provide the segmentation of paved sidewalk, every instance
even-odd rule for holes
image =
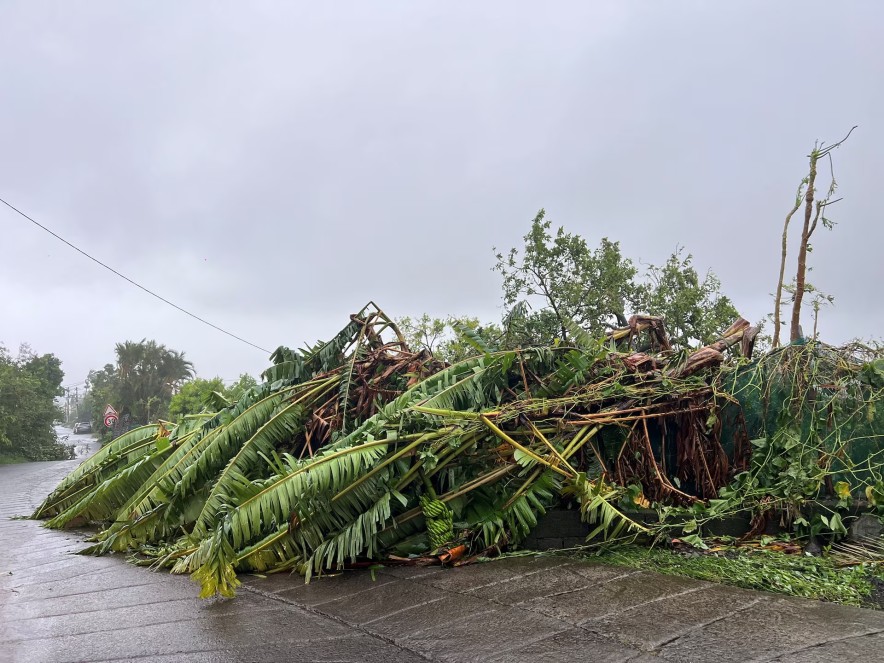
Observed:
[[[31,520],[10,520],[10,516],[28,514],[77,461],[0,466],[0,661],[44,662],[132,660],[170,662],[273,661],[348,661],[359,662],[466,661],[512,662],[521,661],[665,662],[670,661],[780,661],[784,663],[880,660],[884,645],[884,613],[748,591],[633,570],[553,558],[520,558],[452,570],[405,568],[381,570],[374,581],[368,572],[349,573],[304,584],[299,577],[248,578],[234,601],[201,601],[190,579],[130,566],[118,557],[95,558],[69,554],[83,547],[78,533],[49,531]]]

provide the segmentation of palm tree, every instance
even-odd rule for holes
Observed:
[[[144,352],[145,339],[140,342],[126,341],[122,343],[117,343],[115,347],[117,359],[117,370],[120,378],[124,379],[130,376],[142,360]]]
[[[117,359],[116,371],[120,381],[117,397],[121,413],[128,414],[137,422],[145,423],[157,417],[165,416],[171,396],[175,393],[182,383],[192,378],[194,374],[193,364],[186,359],[183,352],[170,349],[154,340],[143,339],[139,342],[127,341],[117,344],[115,348]]]
[[[164,379],[164,386],[168,387],[171,395],[177,392],[183,382],[187,381],[193,378],[194,374],[194,368],[192,362],[186,360],[183,352],[172,350],[168,350],[162,357],[160,363],[160,372]]]

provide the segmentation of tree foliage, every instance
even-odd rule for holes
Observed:
[[[638,293],[634,278],[637,271],[631,260],[622,255],[619,244],[604,238],[596,249],[592,250],[581,236],[568,233],[561,227],[553,234],[544,210],[540,210],[525,237],[523,250],[515,248],[506,253],[497,253],[495,269],[503,276],[503,301],[508,310],[513,310],[520,302],[541,310],[521,316],[534,319],[525,325],[538,335],[537,342],[547,343],[556,337],[568,339],[567,319],[595,334],[626,323],[626,314],[632,307]]]
[[[709,271],[702,279],[693,266],[691,257],[678,248],[662,266],[649,266],[645,274],[641,276],[633,262],[622,254],[619,243],[603,238],[594,250],[583,238],[560,227],[554,232],[544,210],[540,210],[524,238],[524,247],[496,254],[495,270],[502,274],[503,300],[506,311],[503,322],[505,347],[547,345],[570,339],[569,327],[574,324],[595,337],[614,327],[625,326],[631,314],[651,314],[663,317],[668,328],[674,331],[672,341],[683,347],[696,347],[708,342],[731,323],[737,314],[729,299],[720,293],[720,280]]]
[[[196,378],[185,383],[177,393],[171,398],[169,406],[169,416],[171,420],[177,420],[183,416],[197,414],[208,408],[215,409],[211,406],[216,403],[215,394],[224,398],[224,385],[221,377],[215,377],[210,379]]]
[[[228,387],[220,377],[215,377],[210,379],[196,378],[184,383],[175,395],[171,398],[169,406],[169,417],[174,421],[184,416],[198,414],[207,410],[213,412],[217,410],[220,405],[236,402],[248,390],[258,385],[255,378],[245,373],[240,375],[239,379]]]
[[[52,354],[36,355],[26,346],[21,347],[17,356],[13,356],[0,344],[0,452],[7,456],[25,458],[31,460],[50,460],[71,458],[70,448],[58,442],[53,424],[62,418],[62,411],[55,403],[55,398],[64,394],[61,385],[64,376],[59,359]]]
[[[238,401],[243,394],[257,386],[259,384],[256,378],[251,375],[246,373],[242,373],[235,382],[225,388],[224,394],[228,401],[234,402]]]
[[[159,418],[168,418],[171,398],[193,375],[193,364],[185,358],[184,353],[169,348],[152,340],[143,339],[139,342],[126,341],[115,345],[116,362],[90,372],[87,378],[87,385],[92,396],[92,422],[97,431],[102,425],[102,414],[105,406],[110,403],[129,425],[142,425]]]
[[[106,364],[103,368],[89,371],[86,381],[87,398],[84,398],[84,404],[90,405],[89,416],[94,431],[101,430],[103,410],[106,405],[118,402],[118,393],[119,377],[114,364]]]
[[[638,303],[642,311],[652,312],[664,318],[668,332],[673,343],[682,347],[691,347],[710,343],[738,314],[730,299],[720,293],[720,280],[710,271],[701,278],[692,264],[692,256],[684,253],[682,248],[678,248],[662,266],[650,266],[647,271],[647,281],[640,286]]]
[[[478,318],[466,316],[449,316],[445,319],[432,317],[425,313],[418,317],[403,317],[396,320],[409,347],[414,350],[424,350],[449,363],[454,363],[489,348],[498,347],[503,337],[503,333],[499,325],[481,323]]]

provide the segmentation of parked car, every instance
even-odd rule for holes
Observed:
[[[74,424],[73,431],[74,434],[87,433],[92,433],[92,427],[91,422],[78,422]]]

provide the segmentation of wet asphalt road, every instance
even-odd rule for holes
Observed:
[[[35,522],[10,518],[29,513],[79,460],[0,466],[0,661],[29,662],[120,661],[204,662],[239,661],[345,661],[374,663],[425,661],[608,661],[612,662],[685,661],[781,661],[785,663],[880,660],[884,645],[884,613],[737,589],[655,574],[552,557],[518,558],[449,570],[433,568],[393,568],[379,571],[374,580],[367,571],[324,578],[306,585],[297,576],[248,577],[234,601],[200,601],[196,586],[186,578],[127,565],[121,557],[89,557],[70,554],[84,547],[79,533],[50,531]],[[71,439],[86,453],[91,446],[87,435]]]
[[[81,461],[87,458],[97,451],[100,447],[96,437],[91,434],[73,434],[72,429],[61,426],[56,426],[55,429],[59,439],[67,438],[63,440],[65,444],[74,445],[75,457],[77,460]]]

